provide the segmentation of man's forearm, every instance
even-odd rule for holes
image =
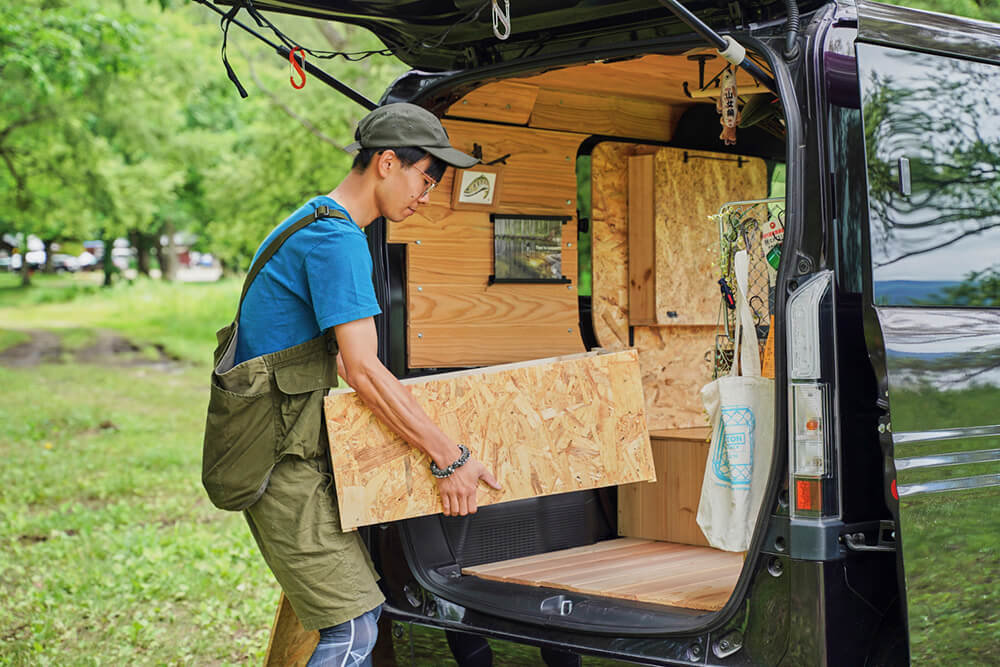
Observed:
[[[380,363],[368,367],[351,369],[348,381],[364,402],[380,420],[409,443],[430,456],[439,467],[447,467],[459,456],[459,450],[452,440],[439,429],[419,405],[405,386]]]

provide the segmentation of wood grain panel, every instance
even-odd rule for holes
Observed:
[[[474,325],[486,322],[496,322],[500,327],[546,325],[565,325],[576,317],[575,303],[566,299],[566,284],[545,285],[497,284],[489,286],[475,287],[451,284],[446,285],[418,284],[413,283],[408,298],[410,321],[411,326],[418,328],[425,324],[448,325]]]
[[[410,366],[414,368],[439,368],[492,365],[583,352],[584,348],[576,322],[570,326],[558,325],[528,325],[524,326],[480,325],[428,325],[416,326],[411,323],[407,333]]]
[[[626,352],[523,363],[518,365],[406,380],[410,392],[433,421],[458,442],[469,443],[474,455],[492,470],[504,488],[496,491],[480,484],[479,505],[652,479],[652,465],[636,352]],[[344,529],[436,513],[442,509],[437,485],[428,468],[428,458],[390,431],[351,391],[336,391],[325,398],[325,412],[341,517]]]
[[[628,157],[628,231],[629,323],[633,325],[656,324],[657,289],[656,272],[656,247],[655,240],[656,222],[654,210],[654,155],[636,155]]]
[[[583,66],[567,67],[520,79],[521,83],[537,85],[542,88],[593,93],[609,96],[618,96],[656,100],[662,103],[690,104],[691,100],[683,92],[683,82],[687,81],[691,87],[698,87],[698,62],[689,60],[685,54],[677,56],[649,55],[636,59],[607,63],[591,63]],[[710,79],[723,69],[725,63],[713,50],[705,50],[717,58],[706,63],[706,79]],[[737,86],[750,85],[754,79],[743,70],[737,70]]]
[[[531,127],[576,132],[584,131],[588,134],[596,134],[667,142],[672,139],[680,117],[691,104],[666,104],[662,101],[635,97],[603,95],[592,90],[586,92],[543,88],[538,91],[536,103],[529,123]]]
[[[710,428],[705,427],[656,432],[658,437],[651,437],[652,452],[657,475],[657,482],[629,484],[619,488],[618,521],[618,533],[624,536],[703,546],[710,546],[696,521],[696,517],[709,447]]]
[[[490,83],[473,90],[449,108],[446,115],[452,117],[486,120],[522,125],[527,124],[538,94],[538,86],[509,80]]]
[[[446,119],[442,122],[448,131],[453,146],[468,153],[472,153],[474,144],[481,145],[484,161],[488,162],[509,154],[503,170],[503,183],[500,201],[494,212],[516,214],[576,215],[576,188],[575,161],[579,145],[586,135],[504,126],[498,126]],[[436,190],[445,190],[443,185]]]
[[[463,568],[463,574],[490,580],[545,587],[683,608],[715,611],[722,608],[731,596],[743,566],[742,554],[725,552],[710,548],[629,538],[621,538],[590,545],[506,561]]]
[[[274,621],[272,627],[264,663],[266,667],[305,667],[319,641],[320,636],[318,631],[306,631],[295,613],[286,597],[281,593]]]
[[[709,218],[727,201],[766,198],[768,188],[766,164],[759,158],[744,159],[742,166],[725,155],[661,147],[655,154],[656,280],[656,323],[667,325],[715,325],[718,319],[720,296],[718,285],[719,232],[717,223]]]

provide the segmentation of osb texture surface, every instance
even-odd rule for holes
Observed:
[[[584,351],[578,329],[575,156],[582,135],[445,120],[453,145],[471,153],[475,142],[481,145],[486,162],[510,153],[502,170],[501,199],[494,208],[481,211],[451,211],[450,202],[455,170],[449,169],[431,196],[431,203],[402,223],[390,224],[389,242],[407,244],[408,359],[410,367],[455,367],[499,364]],[[490,212],[568,216],[570,221],[562,227],[562,273],[572,281],[568,284],[488,285],[488,276],[493,273],[493,229]]]
[[[414,397],[434,422],[458,442],[467,443],[475,456],[494,473],[504,489],[497,491],[480,484],[479,505],[654,479],[637,353],[630,350],[612,354],[592,355],[406,380]],[[343,529],[436,513],[442,510],[438,489],[428,467],[429,459],[389,430],[366,408],[354,392],[338,392],[326,397],[325,410]]]
[[[715,325],[718,319],[720,296],[717,282],[718,277],[719,237],[718,224],[708,217],[717,212],[722,204],[729,201],[763,198],[767,196],[767,170],[764,161],[758,158],[744,160],[742,167],[732,160],[702,159],[698,156],[725,158],[725,155],[661,148],[656,152],[654,160],[656,272],[656,307],[657,323],[664,325]]]
[[[722,608],[731,595],[743,566],[743,554],[724,552],[713,548],[627,538],[620,538],[574,548],[528,557],[464,568],[463,573],[485,579],[553,588],[677,607],[714,611]]]
[[[705,325],[634,326],[634,346],[639,350],[649,429],[663,429],[705,426],[705,420],[698,392],[711,378],[711,352],[714,346],[719,299],[715,273],[718,242],[717,225],[706,218],[728,200],[746,195],[746,188],[757,187],[758,177],[766,194],[766,169],[756,160],[764,176],[754,175],[746,184],[743,179],[756,168],[744,163],[744,173],[734,176],[738,191],[730,192],[722,179],[729,177],[726,169],[740,170],[735,163],[695,159],[683,164],[683,151],[625,143],[600,143],[592,152],[593,317],[597,339],[604,349],[625,349],[629,343],[628,200],[628,159],[631,155],[655,153],[657,166],[657,285],[658,317],[671,322],[665,311],[678,308],[674,305],[694,293],[708,299],[712,312]],[[683,185],[666,185],[667,171],[678,159],[690,172],[678,168],[672,177]],[[722,171],[711,165],[724,165]]]

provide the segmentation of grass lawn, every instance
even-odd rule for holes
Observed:
[[[98,330],[113,330],[139,344],[161,344],[178,363],[151,365],[147,363],[99,364],[78,362],[73,354],[63,354],[60,362],[20,368],[0,367],[0,587],[0,664],[25,665],[229,665],[262,663],[279,593],[240,515],[213,509],[200,486],[201,437],[207,397],[207,375],[215,331],[231,318],[240,283],[167,285],[147,280],[100,290],[89,276],[35,277],[36,287],[20,289],[14,276],[0,274],[0,350],[25,341],[33,329],[58,333],[66,350],[76,350],[95,340]],[[441,631],[413,627],[395,640],[398,665],[453,665]],[[494,641],[495,665],[541,665],[535,648]],[[621,664],[587,658],[585,666]]]

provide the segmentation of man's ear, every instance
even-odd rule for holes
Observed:
[[[377,160],[376,164],[377,170],[377,174],[382,178],[386,178],[391,170],[393,163],[398,163],[398,158],[394,151],[390,149],[388,149],[377,155]]]

